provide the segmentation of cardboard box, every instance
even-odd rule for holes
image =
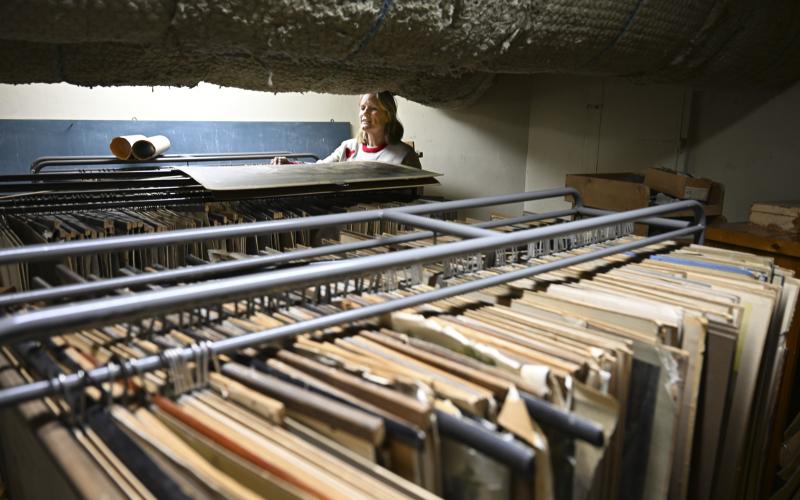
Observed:
[[[749,222],[761,226],[777,229],[788,232],[800,233],[800,201],[779,201],[774,202],[756,202],[751,207],[749,217]]]
[[[650,204],[650,189],[643,182],[643,176],[632,173],[612,173],[610,174],[570,174],[566,176],[566,186],[574,188],[581,194],[585,206],[609,210],[622,211],[645,207]]]
[[[708,201],[713,182],[709,179],[703,178],[696,178],[672,171],[655,168],[651,168],[646,171],[644,182],[651,190],[658,191],[679,199],[689,199],[704,202]]]
[[[650,187],[644,182],[646,177],[635,173],[610,173],[608,174],[567,174],[566,179],[566,186],[575,188],[581,193],[585,206],[595,208],[617,211],[629,210],[650,206],[652,192]],[[711,185],[709,189],[707,203],[703,206],[707,217],[720,216],[722,212],[724,197],[724,188],[722,184],[711,181]],[[672,217],[691,217],[693,213],[689,210],[669,215]]]

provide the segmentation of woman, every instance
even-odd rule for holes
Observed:
[[[371,161],[400,164],[421,168],[419,157],[410,146],[402,142],[404,128],[397,117],[397,106],[393,95],[387,91],[366,94],[361,97],[359,107],[360,128],[356,138],[346,140],[330,155],[318,162]],[[291,163],[284,157],[277,157],[272,162],[276,164]]]

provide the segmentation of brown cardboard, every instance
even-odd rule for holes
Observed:
[[[651,168],[646,171],[644,183],[653,190],[661,192],[679,199],[691,199],[703,202],[708,201],[713,182],[709,179],[691,177],[684,174],[666,170],[654,168]]]
[[[757,202],[752,205],[749,216],[749,221],[754,224],[766,227],[771,227],[790,232],[800,232],[800,201],[777,201],[775,202]]]
[[[567,174],[565,186],[575,188],[581,194],[585,206],[595,208],[617,211],[629,210],[650,206],[651,187],[644,183],[645,177],[635,173],[610,173],[606,174]],[[710,184],[707,202],[704,206],[704,210],[707,217],[720,216],[722,212],[724,197],[724,185],[709,180]],[[694,214],[690,209],[669,215],[669,217],[690,217]],[[640,227],[636,234],[643,234]]]
[[[632,173],[615,173],[611,174],[570,174],[566,176],[566,186],[575,188],[582,195],[585,206],[609,210],[620,211],[636,209],[648,206],[650,201],[650,188],[642,183],[643,177]]]

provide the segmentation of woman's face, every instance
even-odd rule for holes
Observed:
[[[387,114],[379,108],[376,94],[366,94],[361,97],[359,108],[360,128],[366,132],[373,134],[383,132],[384,127],[388,122],[388,118]]]

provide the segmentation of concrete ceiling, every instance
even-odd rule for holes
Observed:
[[[157,85],[192,86],[201,81],[269,92],[312,91],[350,94],[385,88],[421,103],[453,107],[473,101],[490,86],[495,73],[563,73],[630,77],[641,81],[686,82],[701,85],[769,86],[786,84],[800,78],[800,3],[795,0],[468,0],[363,0],[344,2],[336,0],[213,1],[139,0],[3,0],[0,4],[0,83],[68,82],[80,85]]]

